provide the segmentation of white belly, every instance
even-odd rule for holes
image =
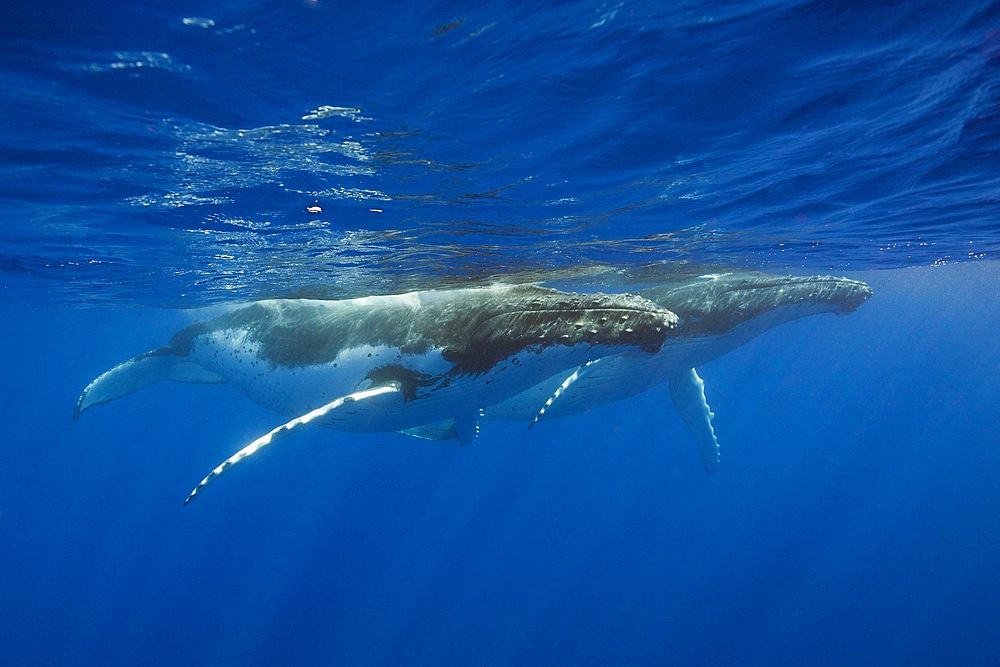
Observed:
[[[525,350],[498,363],[482,375],[447,375],[453,364],[443,358],[441,349],[432,349],[421,355],[402,354],[398,348],[383,346],[362,346],[344,350],[331,362],[298,367],[274,366],[262,359],[259,351],[241,330],[223,330],[198,340],[188,358],[204,368],[221,376],[249,399],[287,417],[301,416],[336,399],[369,387],[371,373],[389,366],[396,366],[428,378],[429,385],[417,387],[414,399],[388,404],[376,401],[371,409],[361,405],[351,412],[342,411],[313,423],[335,429],[362,432],[382,432],[406,429],[446,419],[473,414],[507,400],[548,378],[560,376],[593,359],[620,354],[622,350],[599,346],[550,346],[537,351]],[[635,362],[649,356],[640,354]]]

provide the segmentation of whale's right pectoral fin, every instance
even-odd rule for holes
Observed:
[[[420,439],[434,441],[443,441],[453,439],[458,439],[459,435],[455,425],[456,420],[452,417],[447,419],[429,424],[397,431],[400,434]]]
[[[104,404],[137,391],[166,378],[173,367],[182,361],[170,348],[163,347],[138,356],[121,363],[99,376],[86,387],[78,399],[74,408],[74,422],[78,419],[81,413],[92,406]]]
[[[528,429],[532,428],[543,416],[556,400],[575,384],[581,382],[601,359],[599,358],[587,362],[582,365],[566,378],[546,401],[529,424]]]
[[[396,382],[391,382],[340,397],[304,415],[295,418],[258,438],[215,468],[191,491],[184,504],[188,503],[217,477],[234,465],[265,447],[318,419],[327,418],[337,418],[338,412],[348,416],[359,412],[376,411],[386,408],[389,404],[404,401],[402,386]]]
[[[669,379],[670,393],[674,406],[693,436],[702,455],[706,471],[711,473],[718,467],[720,460],[719,447],[712,424],[713,414],[707,403],[704,391],[704,383],[693,368]]]

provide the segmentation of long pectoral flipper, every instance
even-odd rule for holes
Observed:
[[[712,472],[718,467],[720,460],[719,447],[712,424],[713,414],[707,403],[704,391],[704,383],[693,368],[677,376],[670,378],[669,383],[671,398],[677,411],[692,434],[702,455],[706,471]]]
[[[586,362],[582,365],[566,378],[547,400],[529,424],[529,430],[535,423],[539,421],[555,401],[568,389],[587,375],[597,362],[601,362],[600,358]]]
[[[369,400],[378,396],[394,393],[402,399],[402,387],[397,383],[393,382],[388,384],[350,394],[339,398],[304,415],[295,418],[258,438],[222,463],[209,473],[191,492],[184,503],[186,505],[199,493],[217,477],[234,465],[265,447],[318,419],[322,418],[342,407],[357,402]]]
[[[140,390],[165,379],[184,383],[215,384],[227,382],[224,378],[178,356],[171,347],[162,347],[130,359],[117,365],[99,376],[86,387],[75,404],[73,418],[75,422],[82,412],[91,407],[104,404]]]
[[[83,391],[75,404],[73,418],[75,422],[84,410],[96,405],[101,405],[135,392],[164,379],[168,372],[180,359],[168,348],[159,348],[121,363],[97,377]]]
[[[411,428],[399,430],[397,433],[411,437],[425,440],[436,441],[441,441],[459,438],[455,424],[456,420],[452,417],[438,422]]]

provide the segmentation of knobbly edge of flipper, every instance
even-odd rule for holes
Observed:
[[[342,406],[371,399],[378,396],[395,393],[402,400],[403,389],[399,383],[392,382],[387,384],[357,392],[338,398],[304,415],[295,418],[258,438],[222,463],[210,472],[191,492],[184,502],[185,506],[207,486],[213,482],[217,477],[236,464],[265,447],[318,419],[328,415]]]
[[[712,423],[714,415],[707,403],[704,391],[704,383],[693,368],[669,380],[670,393],[674,406],[693,436],[702,455],[706,471],[713,472],[720,464],[720,451]]]
[[[547,400],[529,424],[528,429],[532,428],[543,416],[545,413],[558,398],[575,383],[582,378],[587,376],[595,363],[601,361],[601,357],[587,362],[579,367],[570,375],[566,378]]]

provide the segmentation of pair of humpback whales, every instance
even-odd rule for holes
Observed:
[[[255,302],[179,330],[165,346],[127,360],[96,378],[85,389],[75,405],[74,420],[88,408],[115,400],[164,379],[195,383],[229,383],[249,398],[291,419],[225,460],[190,493],[185,504],[230,466],[309,423],[355,432],[395,432],[418,438],[472,443],[483,425],[498,419],[530,422],[573,414],[634,395],[667,381],[673,404],[695,439],[709,473],[719,464],[719,450],[702,382],[694,368],[725,354],[772,327],[807,315],[851,313],[873,294],[864,282],[828,276],[780,276],[737,270],[723,273],[647,276],[628,293],[566,291],[537,283],[426,291],[344,300],[271,300]]]

